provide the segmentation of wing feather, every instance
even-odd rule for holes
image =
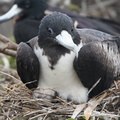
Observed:
[[[21,42],[19,45],[19,47],[17,51],[16,62],[17,66],[17,70],[20,77],[23,83],[27,84],[26,85],[29,89],[36,88],[38,84],[39,77],[40,71],[40,65],[38,60],[34,52],[33,53],[33,49],[29,46],[29,44]]]
[[[78,57],[79,58],[74,61],[74,66],[77,73],[80,79],[84,86],[90,89],[97,81],[97,80],[101,78],[100,82],[97,85],[91,92],[89,95],[91,97],[97,94],[110,87],[110,86],[115,78],[120,75],[120,40],[119,38],[115,38],[112,40],[108,40],[93,42],[90,43],[85,45],[80,49]]]

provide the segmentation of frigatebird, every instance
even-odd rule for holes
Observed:
[[[24,42],[25,42],[36,36],[37,36],[39,28],[38,27],[41,20],[45,15],[46,14],[46,10],[51,11],[58,11],[66,14],[73,19],[74,22],[77,21],[78,25],[77,27],[80,28],[90,28],[99,30],[113,35],[119,36],[120,30],[120,24],[116,22],[109,20],[101,19],[101,20],[96,18],[92,18],[80,16],[80,15],[71,11],[61,9],[53,7],[48,6],[46,2],[43,0],[15,0],[12,8],[4,15],[0,17],[0,22],[3,22],[8,20],[14,17],[16,18],[13,20],[15,21],[14,28],[14,35],[17,43]],[[18,16],[16,17],[14,16]]]
[[[46,16],[42,19],[39,27],[39,31],[38,36],[28,41],[27,43],[21,42],[18,47],[16,60],[18,73],[21,79],[26,85],[29,89],[33,89],[38,93],[34,93],[34,97],[50,97],[56,95],[64,99],[68,100],[72,100],[78,103],[86,102],[88,99],[88,97],[92,97],[98,94],[104,90],[110,87],[114,80],[120,73],[120,38],[110,35],[106,33],[95,30],[89,29],[75,29],[72,19],[65,14],[59,12],[55,12]],[[88,92],[92,87],[98,80],[100,80],[96,86],[95,86],[90,93]]]

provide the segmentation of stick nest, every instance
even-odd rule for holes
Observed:
[[[0,120],[35,120],[39,117],[39,120],[66,120],[64,119],[71,120],[78,119],[83,120],[83,118],[89,119],[90,118],[94,119],[98,118],[98,120],[104,119],[107,118],[115,120],[118,120],[118,118],[120,114],[120,80],[116,81],[112,84],[111,88],[105,91],[99,95],[91,99],[86,103],[79,105],[72,102],[73,101],[68,102],[60,98],[53,99],[52,102],[50,99],[44,98],[36,99],[32,97],[32,95],[33,91],[28,90],[25,86],[19,79],[15,70],[13,73],[13,70],[10,70],[6,72],[0,72],[0,109]],[[70,118],[74,118],[75,119],[70,119]],[[85,107],[80,107],[83,106]]]

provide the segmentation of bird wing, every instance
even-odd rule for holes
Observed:
[[[78,24],[77,23],[77,28],[89,28],[99,30],[113,35],[120,36],[120,25],[119,23],[114,21],[101,18],[93,17],[86,17],[78,15],[78,13],[72,12],[73,11],[57,8],[48,6],[50,7],[46,10],[51,11],[48,13],[51,13],[53,11],[58,11],[66,14],[70,17],[72,18],[73,22],[77,22]]]
[[[97,30],[85,28],[81,29],[77,29],[78,34],[79,34],[81,39],[84,45],[85,44],[90,42],[101,41],[108,39],[113,39],[114,36],[111,35],[104,32],[99,31]]]
[[[97,94],[110,87],[110,86],[115,78],[120,75],[120,38],[116,38],[118,37],[114,38],[112,39],[114,40],[106,40],[102,41],[90,42],[90,43],[85,45],[81,48],[79,52],[78,57],[79,58],[75,59],[74,64],[75,71],[77,72],[78,76],[83,84],[83,85],[89,89],[100,79],[100,81],[96,86],[91,92],[89,95],[91,97]]]
[[[112,20],[110,19],[100,18],[96,18],[96,20],[100,21],[112,27],[114,31],[114,32],[119,33],[120,30],[120,26],[119,28],[120,24],[120,23]],[[94,19],[94,18],[93,17],[93,19]],[[119,34],[119,35],[120,35],[120,34]]]
[[[32,44],[35,43],[35,40],[30,41],[32,42],[25,43],[21,42],[19,45],[17,52],[16,60],[17,68],[18,73],[23,83],[27,84],[26,85],[29,89],[36,88],[38,84],[39,77],[40,71],[40,65],[38,59],[33,51]]]

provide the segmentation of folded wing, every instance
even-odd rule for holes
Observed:
[[[91,97],[97,94],[110,87],[111,84],[116,77],[120,75],[120,39],[115,37],[111,39],[113,40],[106,40],[102,41],[90,42],[90,43],[85,45],[81,48],[79,52],[78,59],[75,59],[74,64],[75,69],[80,79],[84,86],[90,89],[100,78],[100,81],[97,85],[91,92],[89,95]]]
[[[20,77],[23,83],[25,83],[28,88],[31,89],[36,88],[38,84],[39,77],[40,71],[40,65],[38,60],[34,52],[33,51],[33,50],[29,43],[25,43],[21,42],[19,45],[19,47],[17,51],[16,62],[17,66],[17,70]]]

